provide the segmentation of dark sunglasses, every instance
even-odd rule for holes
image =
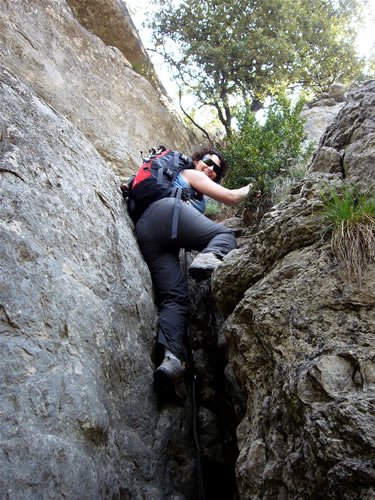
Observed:
[[[218,180],[221,178],[222,171],[221,167],[214,162],[210,157],[206,156],[201,160],[208,166],[211,167],[213,167],[213,170],[216,175]]]

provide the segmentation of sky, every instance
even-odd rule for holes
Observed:
[[[375,52],[375,0],[368,0],[365,12],[364,25],[360,31],[357,40],[357,50],[360,56],[367,57],[370,53],[372,47]],[[151,2],[147,0],[124,0],[128,8],[133,21],[136,26],[145,48],[152,47],[151,40],[151,32],[141,25],[153,10]],[[166,69],[161,56],[151,52],[149,52],[150,57],[155,67],[155,69],[161,81],[175,105],[178,109],[178,90],[176,86],[169,77],[169,73]],[[186,104],[189,109],[191,101],[187,99]],[[363,0],[365,4],[367,0]]]

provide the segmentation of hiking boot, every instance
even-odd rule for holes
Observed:
[[[153,375],[154,379],[154,384],[157,391],[165,393],[171,393],[175,391],[175,382],[180,378],[184,371],[184,369],[179,359],[166,355],[161,365],[155,370]]]
[[[189,273],[192,278],[198,281],[204,280],[210,277],[214,270],[218,267],[221,262],[220,258],[213,253],[199,253],[195,258],[189,268]]]

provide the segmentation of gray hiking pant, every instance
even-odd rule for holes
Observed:
[[[180,248],[202,251],[206,253],[211,252],[219,256],[224,256],[237,245],[232,231],[212,221],[188,204],[183,202],[180,207],[176,240],[171,238],[172,219],[175,205],[175,198],[165,198],[152,203],[141,217],[136,225],[136,233],[140,248],[151,272],[159,314],[158,343],[166,347],[179,358],[182,358],[184,337],[190,305],[187,282],[183,275],[180,264],[179,254]]]

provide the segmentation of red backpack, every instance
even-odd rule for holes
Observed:
[[[183,170],[189,168],[194,168],[192,159],[176,151],[160,146],[158,150],[152,149],[149,156],[144,161],[137,173],[127,184],[128,188],[127,193],[123,191],[127,199],[129,213],[135,223],[139,220],[140,217],[149,205],[158,200],[168,197],[176,197],[176,204],[173,216],[172,229],[172,238],[176,238],[179,207],[181,202],[197,196],[196,190],[189,188],[182,189],[174,187],[173,182],[179,173]]]

